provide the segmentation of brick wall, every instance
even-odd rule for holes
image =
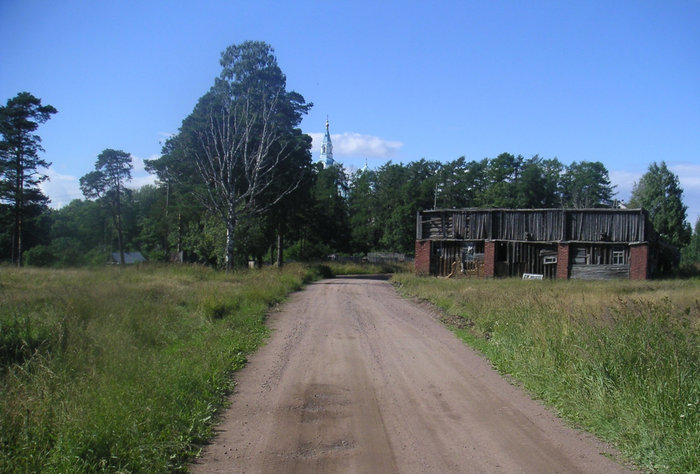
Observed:
[[[630,269],[629,274],[631,280],[646,280],[648,277],[649,249],[648,244],[638,244],[630,247]]]
[[[569,279],[569,244],[561,244],[561,242],[558,246],[557,264],[556,279]]]
[[[495,263],[496,243],[492,241],[486,241],[484,245],[484,261],[483,274],[485,278],[493,278],[495,275]]]
[[[422,275],[426,275],[430,273],[431,242],[430,240],[417,240],[415,244],[415,257],[414,261],[416,274]]]

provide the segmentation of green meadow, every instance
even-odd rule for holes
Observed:
[[[241,367],[269,333],[264,324],[265,313],[290,292],[300,289],[304,282],[318,277],[319,267],[289,265],[284,268],[224,273],[199,266],[147,266],[143,267],[57,270],[0,268],[0,472],[164,472],[181,470],[212,432],[212,423],[232,387],[232,372]]]
[[[224,273],[200,266],[156,266],[59,270],[0,268],[0,472],[169,472],[183,470],[207,439],[232,387],[233,374],[268,336],[264,314],[310,280],[345,273],[374,273],[397,269],[359,265],[307,266],[290,264],[281,270],[272,268]],[[438,306],[457,335],[486,355],[497,369],[550,405],[571,424],[589,430],[618,447],[622,453],[642,467],[661,472],[700,472],[700,280],[635,282],[528,281],[516,280],[446,280],[396,273],[392,280],[402,294],[427,300]]]

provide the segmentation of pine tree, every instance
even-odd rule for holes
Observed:
[[[11,261],[20,267],[22,262],[24,226],[30,211],[43,210],[49,201],[39,188],[39,184],[49,178],[38,169],[50,167],[50,163],[39,157],[39,152],[44,151],[41,145],[41,138],[34,134],[40,124],[45,122],[58,111],[51,105],[42,105],[40,99],[27,92],[21,92],[15,97],[8,100],[6,106],[0,107],[0,133],[3,137],[0,141],[0,202],[12,208],[13,223]]]

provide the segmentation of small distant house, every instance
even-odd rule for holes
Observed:
[[[124,255],[125,264],[131,264],[142,263],[147,261],[146,259],[140,252],[136,251],[137,252],[125,252]],[[111,252],[111,262],[109,263],[116,264],[121,264],[120,252]]]
[[[504,277],[578,279],[646,279],[652,276],[657,252],[656,235],[644,209],[479,209],[464,209],[426,210],[418,213],[417,220],[415,254],[416,273],[443,276],[462,275],[478,277]]]

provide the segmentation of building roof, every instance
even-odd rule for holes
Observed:
[[[125,252],[124,254],[125,264],[129,264],[142,263],[147,261],[146,259],[140,252],[136,251],[137,252]],[[119,264],[121,260],[119,252],[112,252],[111,255],[112,262]]]

